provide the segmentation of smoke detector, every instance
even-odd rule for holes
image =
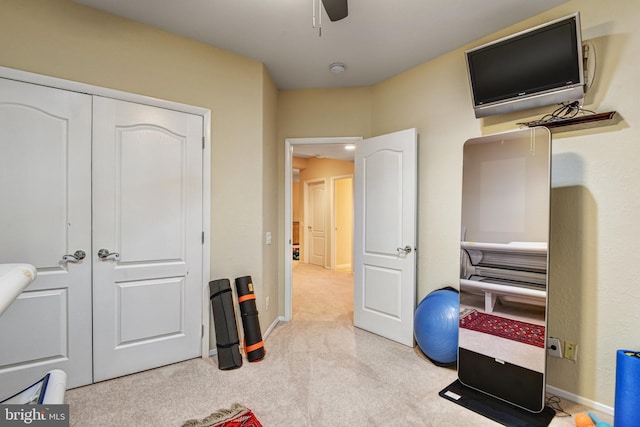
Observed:
[[[329,67],[332,73],[337,74],[344,72],[346,69],[346,68],[345,64],[337,62],[336,63],[332,63]]]

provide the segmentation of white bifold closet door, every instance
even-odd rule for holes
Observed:
[[[98,381],[199,356],[201,351],[202,283],[202,117],[194,115],[95,96],[94,101],[93,146],[93,203],[94,285],[93,289],[94,353],[94,380]]]
[[[202,328],[203,133],[203,116],[14,81],[0,78],[0,262],[24,262],[36,265],[39,276],[0,318],[0,398],[8,396],[34,382],[50,369],[63,369],[67,374],[67,388],[71,388],[200,356]]]
[[[91,273],[91,96],[35,85],[0,78],[0,263],[16,262],[33,264],[37,269],[37,278],[18,298],[0,318],[0,400],[20,391],[40,378],[50,369],[63,369],[67,374],[69,388],[92,383],[92,292]],[[84,250],[86,258],[77,262],[65,262],[63,257]]]

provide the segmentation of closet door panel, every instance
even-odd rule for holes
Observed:
[[[91,96],[0,78],[0,220],[0,263],[30,263],[37,268],[37,278],[0,318],[0,400],[22,389],[40,378],[52,368],[66,371],[68,387],[74,387],[92,383],[91,314],[91,263],[88,258],[74,262],[62,260],[64,256],[80,250],[91,253],[91,207],[90,203],[91,161]]]
[[[194,115],[94,96],[93,201],[94,245],[94,359],[95,381],[102,380],[200,356],[202,305],[202,117]],[[99,249],[107,251],[100,256]]]

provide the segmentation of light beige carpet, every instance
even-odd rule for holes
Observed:
[[[352,274],[329,271],[318,267],[296,263],[294,267],[293,322],[279,324],[268,337],[265,344],[267,354],[264,360],[254,363],[244,362],[243,367],[230,371],[219,371],[216,360],[196,359],[68,391],[65,399],[70,405],[71,426],[179,426],[188,419],[203,418],[217,409],[229,407],[236,401],[250,408],[265,427],[332,426],[493,426],[500,425],[437,396],[439,391],[455,380],[456,370],[436,367],[421,356],[419,350],[406,347],[353,327],[352,314]],[[570,413],[586,412],[588,408],[564,401],[561,406]],[[551,426],[575,426],[573,419],[556,417]],[[598,413],[603,421],[612,422],[611,417]]]

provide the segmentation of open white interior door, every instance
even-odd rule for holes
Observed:
[[[355,159],[355,230],[354,253],[354,326],[361,328],[408,346],[413,346],[413,319],[416,301],[416,251],[417,185],[417,129],[410,129],[368,139],[357,145]]]

